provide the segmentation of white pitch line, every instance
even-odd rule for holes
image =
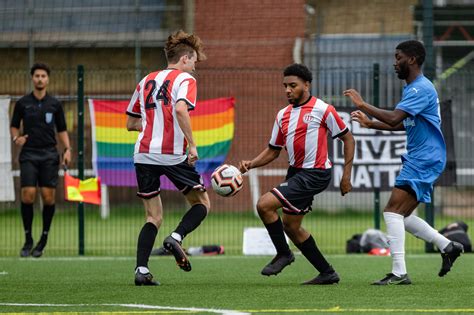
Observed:
[[[161,306],[157,305],[135,304],[48,304],[26,303],[0,303],[0,306],[20,306],[43,307],[68,307],[101,306],[109,306],[130,308],[164,310],[168,310],[196,312],[203,312],[220,314],[225,315],[248,315],[251,313],[237,311],[233,310],[217,309],[200,308],[190,307],[183,307]]]
[[[207,312],[220,314],[227,315],[247,315],[251,313],[249,313],[231,310],[215,309],[198,308],[190,307],[192,308],[179,307],[159,306],[139,304],[109,304],[107,305],[113,306],[117,306],[134,308],[149,309],[155,309],[174,310],[178,310],[196,312]]]
[[[8,275],[8,272],[6,271],[1,271],[0,274],[0,276],[7,275]]]

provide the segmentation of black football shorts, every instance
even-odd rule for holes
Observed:
[[[271,191],[283,205],[282,209],[284,213],[294,215],[303,215],[312,210],[311,206],[314,196],[325,190],[328,186],[331,180],[331,169],[307,169],[295,168],[290,166],[286,175],[285,182],[281,183],[278,187],[273,188]]]
[[[27,148],[23,148],[19,156],[20,168],[20,175],[21,187],[34,187],[38,186],[41,187],[56,188],[58,181],[58,173],[60,160],[59,155],[55,147],[50,148],[43,148],[39,149]]]
[[[152,198],[156,196],[160,193],[160,176],[165,175],[176,187],[179,190],[184,194],[186,194],[193,189],[197,189],[206,192],[201,175],[196,171],[195,167],[188,164],[188,159],[176,165],[161,165],[134,163],[135,167],[138,186],[137,196],[146,199]]]

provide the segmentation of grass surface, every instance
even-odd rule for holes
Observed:
[[[149,267],[162,285],[158,287],[134,287],[133,282],[134,258],[42,258],[38,259],[0,258],[0,312],[151,312],[172,314],[181,313],[219,313],[218,309],[231,310],[255,314],[315,314],[344,313],[348,314],[387,313],[417,314],[424,313],[473,313],[474,279],[474,255],[463,255],[456,263],[452,271],[444,278],[439,278],[437,274],[440,264],[440,256],[435,254],[409,255],[407,261],[409,274],[414,284],[410,286],[398,286],[378,287],[368,285],[371,281],[379,279],[390,270],[391,261],[389,257],[373,257],[365,255],[335,255],[327,257],[342,277],[340,284],[328,286],[303,286],[298,284],[316,276],[315,269],[299,254],[295,262],[276,277],[264,277],[259,274],[262,267],[269,261],[270,257],[221,256],[213,257],[190,257],[194,268],[189,274],[179,270],[171,257],[152,257]],[[30,303],[45,304],[63,304],[58,306],[21,305]],[[206,311],[191,310],[187,308],[213,309]],[[169,309],[149,309],[152,307],[169,307]],[[128,307],[122,304],[135,304]]]

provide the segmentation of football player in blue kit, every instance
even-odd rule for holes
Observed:
[[[434,244],[440,249],[442,258],[442,265],[438,274],[441,278],[450,270],[454,262],[463,251],[463,246],[459,243],[450,241],[423,220],[412,213],[419,203],[430,203],[433,190],[433,184],[440,176],[446,165],[446,147],[441,128],[441,122],[438,96],[434,86],[423,74],[421,68],[425,58],[425,48],[421,42],[414,40],[410,40],[401,43],[396,47],[394,67],[399,79],[406,81],[401,100],[396,106],[394,110],[386,110],[377,108],[365,102],[356,90],[350,89],[344,91],[344,95],[350,98],[359,110],[351,113],[352,119],[360,123],[362,127],[381,130],[405,130],[407,135],[407,152],[402,157],[402,166],[383,214],[386,225],[392,259],[392,271],[373,285],[405,284],[411,284],[405,265],[405,230],[419,238]],[[371,115],[374,119],[370,119],[366,116]]]

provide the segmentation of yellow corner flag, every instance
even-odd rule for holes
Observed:
[[[101,204],[101,195],[100,178],[98,177],[80,181],[82,180],[71,176],[67,173],[69,172],[64,172],[64,188],[65,200],[70,201],[89,203],[99,205]]]

